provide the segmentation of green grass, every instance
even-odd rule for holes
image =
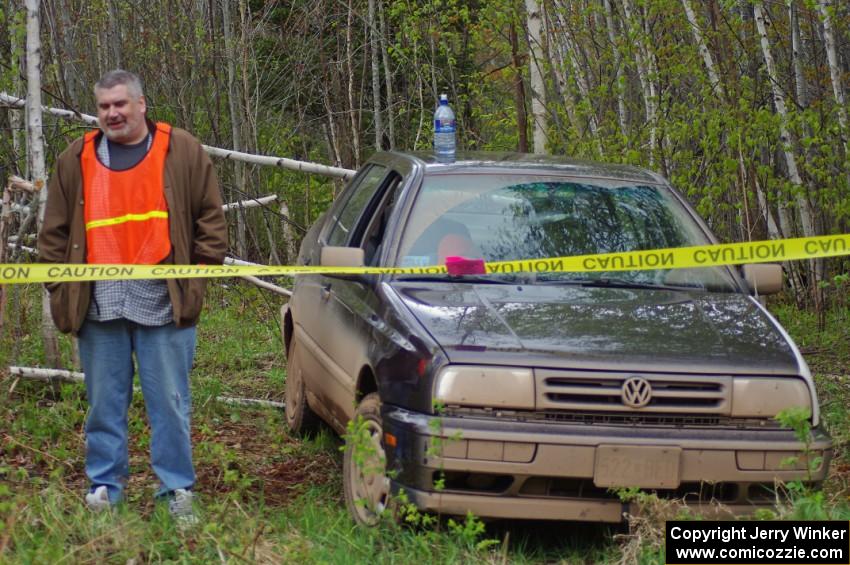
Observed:
[[[634,528],[630,537],[626,529],[589,524],[492,522],[481,532],[452,527],[444,518],[431,528],[402,527],[389,522],[371,531],[355,527],[345,511],[342,495],[340,440],[326,430],[307,440],[288,435],[280,411],[226,405],[214,400],[219,394],[281,400],[285,375],[278,323],[280,299],[239,281],[212,284],[199,332],[196,367],[192,378],[194,409],[193,433],[201,525],[184,533],[175,528],[165,509],[152,501],[157,482],[148,464],[149,434],[140,393],[135,394],[130,413],[131,476],[126,503],[111,515],[91,515],[84,506],[85,477],[83,471],[85,395],[81,384],[63,384],[56,392],[43,383],[16,380],[0,371],[0,563],[135,563],[160,562],[189,563],[227,562],[276,563],[586,563],[617,562],[624,551],[642,563],[662,563],[664,558],[656,539],[664,523],[660,518]],[[850,466],[847,452],[850,349],[846,319],[837,312],[829,317],[825,332],[817,332],[817,318],[784,305],[773,308],[805,352],[816,376],[825,421],[839,445],[830,478],[821,499],[802,499],[789,512],[824,509],[845,520]],[[0,347],[0,363],[37,366],[43,357],[38,328],[41,296],[33,287],[18,287],[10,296]],[[62,337],[63,362],[72,367],[71,340]]]

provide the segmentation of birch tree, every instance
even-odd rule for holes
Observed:
[[[354,15],[353,0],[349,0],[348,5],[345,43],[346,49],[347,89],[348,101],[348,109],[351,131],[351,140],[353,147],[354,168],[360,168],[360,149],[359,140],[360,132],[357,105],[355,101],[355,84],[356,76],[354,70],[354,62],[353,25]]]
[[[378,13],[380,29],[379,35],[381,52],[384,69],[384,74],[386,94],[386,100],[389,146],[390,151],[395,149],[395,125],[394,110],[393,79],[386,39],[387,32],[383,4],[383,0],[378,0]]]
[[[514,13],[509,25],[509,37],[511,50],[512,70],[514,74],[514,102],[516,109],[516,118],[518,138],[517,143],[517,150],[520,152],[528,152],[528,132],[527,109],[522,59],[520,52],[519,39],[517,31],[519,20]]]
[[[804,58],[802,36],[800,29],[799,15],[799,11],[795,0],[787,0],[787,4],[789,13],[789,23],[791,30],[791,63],[793,70],[794,82],[796,98],[796,105],[800,110],[805,111],[809,106],[808,85],[804,68]],[[813,135],[812,129],[807,120],[802,120],[802,135],[811,139]],[[805,152],[803,157],[814,154],[810,148],[809,151]]]
[[[707,74],[712,88],[719,96],[724,97],[722,85],[715,67],[712,55],[705,41],[698,21],[690,0],[682,0],[682,4],[684,8],[693,36],[705,65]]]
[[[643,94],[646,122],[649,128],[649,145],[648,154],[649,166],[653,167],[655,163],[655,152],[657,145],[657,98],[655,84],[655,77],[650,75],[648,60],[648,55],[643,38],[642,28],[637,24],[636,15],[632,0],[622,0],[629,37],[636,43],[635,54],[636,69]]]
[[[541,67],[543,63],[542,52],[543,52],[542,21],[541,7],[537,0],[525,0],[528,35],[530,49],[529,66],[532,103],[533,133],[533,153],[538,154],[546,154],[546,137],[547,121],[545,84]]]
[[[119,27],[120,23],[119,7],[116,0],[107,0],[107,20],[108,24],[107,35],[108,48],[111,53],[111,57],[108,66],[111,68],[122,68],[123,64],[122,51],[122,38],[121,31]]]
[[[803,59],[803,47],[801,37],[799,21],[799,12],[795,0],[787,0],[787,4],[789,13],[789,20],[791,31],[791,54],[797,103],[798,107],[803,108],[808,107],[808,93],[807,82],[805,78]]]
[[[850,159],[850,148],[848,148],[848,123],[842,79],[842,73],[837,50],[831,15],[832,7],[827,0],[818,0],[818,8],[823,28],[823,33],[833,93],[838,116],[844,150],[845,160]]]
[[[628,121],[625,102],[625,79],[622,62],[622,55],[618,46],[613,8],[610,0],[603,0],[605,12],[605,20],[608,39],[614,54],[615,84],[615,89],[617,101],[617,109],[618,121],[621,135],[625,137],[628,135]]]
[[[756,1],[753,6],[756,25],[760,38],[760,43],[773,95],[774,106],[780,118],[780,141],[787,168],[789,180],[794,188],[794,198],[796,202],[803,234],[807,238],[815,235],[815,225],[814,214],[798,169],[788,125],[789,118],[784,94],[780,85],[765,24],[765,12],[761,1]],[[820,303],[820,291],[817,286],[822,261],[813,260],[809,262],[810,285],[816,304]],[[788,218],[781,215],[785,213],[782,202],[780,203],[780,220],[787,224]],[[791,236],[790,226],[786,226],[785,237]]]
[[[16,96],[21,96],[21,88],[19,71],[21,62],[20,57],[21,46],[19,44],[20,37],[16,29],[15,17],[12,15],[16,13],[16,0],[10,0],[8,4],[9,11],[5,16],[9,41],[9,59],[11,69],[9,74],[12,92]],[[10,112],[9,117],[10,133],[13,161],[12,168],[19,173],[18,165],[25,150],[20,133],[24,128],[24,122],[20,112]]]
[[[771,86],[775,108],[780,118],[780,141],[788,172],[789,180],[796,188],[794,197],[798,208],[803,234],[807,237],[815,235],[814,216],[811,206],[805,193],[805,188],[797,166],[797,162],[793,150],[791,136],[788,127],[789,119],[785,97],[777,72],[765,24],[765,15],[762,2],[757,0],[753,5],[757,29],[760,37],[761,48]]]
[[[227,64],[227,88],[233,150],[239,152],[243,151],[242,136],[242,118],[239,102],[240,98],[237,86],[236,61],[239,59],[234,38],[230,0],[222,0],[222,22],[225,44]],[[240,257],[247,257],[246,241],[247,237],[245,211],[240,207],[237,213],[237,251]],[[244,196],[246,172],[244,163],[238,162],[234,164],[234,182],[240,196]]]
[[[378,26],[376,10],[376,0],[368,0],[368,19],[372,84],[373,108],[375,135],[375,150],[380,151],[382,146],[383,126],[381,114],[381,87],[380,64],[379,55],[380,49],[378,35]]]
[[[27,129],[30,160],[30,176],[35,189],[39,190],[37,218],[37,225],[39,232],[43,223],[47,194],[47,179],[42,124],[41,75],[40,0],[26,0],[27,21],[26,60],[27,92]],[[52,367],[58,368],[60,364],[60,357],[57,332],[52,320],[48,291],[42,288],[42,333],[46,362]]]
[[[578,42],[574,41],[567,12],[569,5],[561,4],[553,16],[558,38],[558,47],[564,51],[562,58],[568,61],[582,101],[587,109],[587,123],[597,151],[599,159],[604,157],[604,150],[599,135],[599,127],[588,80],[584,70],[588,66],[583,64],[579,54]]]

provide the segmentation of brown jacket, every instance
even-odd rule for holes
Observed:
[[[198,141],[184,130],[173,127],[164,172],[164,189],[169,211],[169,225],[172,253],[164,262],[181,265],[194,264],[222,264],[225,255],[227,231],[218,184],[213,165]],[[84,203],[80,158],[84,138],[78,138],[59,156],[50,183],[43,225],[38,238],[39,255],[42,262],[82,264],[86,262],[86,239],[83,209]],[[48,283],[52,316],[59,331],[77,333],[85,320],[91,297],[91,283],[87,282]],[[179,328],[194,325],[200,316],[206,284],[205,279],[168,279],[169,294],[172,302],[174,321]],[[153,124],[149,123],[149,128],[154,131]]]

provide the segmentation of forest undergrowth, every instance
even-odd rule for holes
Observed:
[[[131,476],[125,504],[112,514],[93,515],[84,506],[85,479],[83,468],[85,397],[83,385],[69,382],[58,387],[15,379],[6,369],[9,365],[36,366],[43,357],[37,329],[40,294],[32,287],[17,287],[10,296],[0,348],[0,563],[146,563],[150,562],[349,563],[663,563],[663,520],[692,515],[686,506],[635,492],[644,510],[627,525],[612,526],[588,524],[437,519],[429,527],[405,527],[389,520],[371,531],[356,527],[345,512],[341,480],[341,441],[327,429],[305,440],[288,434],[281,411],[230,405],[215,400],[220,395],[281,400],[286,376],[278,322],[280,299],[246,284],[230,281],[211,285],[199,335],[193,382],[193,430],[200,525],[184,532],[174,527],[166,508],[153,502],[156,480],[147,461],[150,437],[140,392],[134,395],[130,415]],[[826,317],[825,330],[818,330],[818,317],[786,303],[770,305],[802,349],[817,380],[823,417],[837,445],[829,478],[821,492],[785,488],[775,512],[760,517],[849,519],[850,469],[848,407],[850,403],[850,312],[836,309]],[[64,361],[72,368],[71,342],[63,337]]]

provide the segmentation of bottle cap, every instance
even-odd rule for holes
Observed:
[[[448,104],[448,98],[447,94],[441,94],[440,97],[440,104]]]

